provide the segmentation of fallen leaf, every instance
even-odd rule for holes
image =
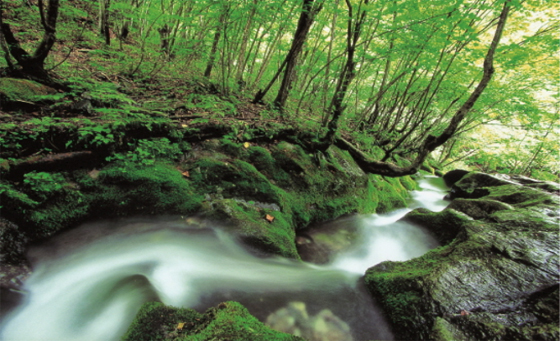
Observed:
[[[186,323],[178,323],[177,328],[175,329],[179,330],[182,330],[185,324]]]
[[[273,222],[275,218],[272,216],[268,214],[267,214],[265,218],[266,218],[267,221],[272,222]]]
[[[182,126],[181,124],[182,128],[186,128],[189,126],[186,124],[182,124]]]
[[[190,178],[190,174],[189,171],[184,171],[186,172],[182,172],[182,175],[188,178],[189,176]]]
[[[249,148],[250,147],[250,143],[249,142],[245,142],[244,145],[245,148]]]

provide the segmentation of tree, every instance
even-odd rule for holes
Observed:
[[[32,55],[23,49],[20,43],[14,35],[9,24],[1,22],[1,31],[3,38],[7,44],[9,53],[16,61],[17,65],[13,65],[10,72],[34,79],[44,83],[53,83],[45,69],[45,61],[56,40],[56,27],[59,8],[59,0],[49,0],[45,14],[44,4],[43,0],[38,0],[38,8],[40,16],[41,25],[44,31],[43,37],[35,51]],[[3,17],[3,4],[0,8],[0,18]],[[21,68],[18,71],[17,67]]]
[[[310,29],[315,17],[321,10],[323,6],[323,3],[316,4],[314,0],[303,0],[302,8],[295,33],[292,42],[290,49],[287,55],[279,69],[267,86],[263,91],[258,91],[253,101],[255,103],[261,102],[264,97],[276,80],[281,72],[284,70],[284,74],[280,88],[274,101],[274,105],[279,109],[283,108],[287,99],[293,79],[295,69],[298,59],[308,35]]]
[[[99,0],[99,19],[98,28],[101,35],[105,40],[105,45],[110,45],[110,31],[109,16],[110,0]]]
[[[333,139],[338,128],[338,122],[345,109],[344,102],[349,87],[352,81],[355,77],[356,69],[355,54],[367,13],[361,6],[368,6],[369,0],[361,1],[356,14],[354,18],[354,8],[350,1],[345,0],[348,10],[348,18],[346,56],[346,61],[340,73],[334,95],[329,108],[332,110],[331,119],[328,124],[328,131],[318,147],[324,150],[333,143]]]
[[[439,136],[429,135],[424,141],[411,165],[407,167],[400,167],[387,162],[369,161],[367,157],[362,153],[343,139],[340,139],[342,144],[345,148],[350,150],[351,154],[360,162],[362,167],[371,173],[379,174],[394,177],[409,175],[416,173],[421,165],[430,153],[453,137],[457,130],[460,124],[465,118],[476,102],[488,85],[494,74],[494,57],[504,29],[511,5],[509,0],[505,0],[493,38],[483,63],[483,74],[481,79],[476,87],[469,97],[454,115],[443,132]]]

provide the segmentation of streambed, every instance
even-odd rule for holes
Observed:
[[[359,226],[360,240],[352,250],[339,255],[331,262],[322,266],[279,258],[259,258],[248,252],[218,227],[211,229],[201,229],[183,218],[172,217],[91,223],[60,235],[29,250],[29,256],[35,272],[25,283],[26,299],[2,321],[0,336],[5,340],[117,340],[123,335],[139,308],[144,302],[158,300],[168,305],[190,307],[201,311],[224,300],[239,300],[254,315],[262,321],[274,322],[274,313],[286,307],[298,307],[311,317],[328,312],[342,323],[340,329],[348,328],[353,340],[392,339],[391,333],[375,303],[361,285],[360,278],[367,268],[386,260],[406,260],[418,256],[437,246],[437,242],[420,228],[397,220],[415,207],[425,207],[434,211],[442,210],[448,204],[442,200],[445,192],[441,179],[428,177],[420,181],[420,190],[413,192],[410,206],[384,215],[355,216],[350,222]]]

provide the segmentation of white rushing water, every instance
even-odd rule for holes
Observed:
[[[411,192],[412,200],[407,208],[398,209],[386,214],[380,214],[364,215],[358,219],[363,233],[362,242],[357,249],[338,257],[332,266],[339,269],[363,274],[370,267],[385,261],[403,261],[417,257],[438,246],[438,242],[420,227],[398,220],[414,209],[422,207],[438,213],[447,206],[448,202],[443,199],[446,188],[442,179],[433,176],[424,178],[419,184],[421,189]]]
[[[358,288],[358,279],[367,268],[385,260],[404,260],[421,255],[436,245],[420,228],[395,221],[407,213],[411,209],[385,214],[362,217],[364,241],[359,250],[343,255],[331,265],[319,266],[277,258],[258,258],[250,254],[224,233],[217,230],[198,230],[179,220],[140,220],[117,224],[105,223],[88,224],[48,241],[30,252],[30,257],[34,265],[34,274],[25,282],[26,297],[22,304],[5,318],[0,327],[0,339],[8,341],[33,341],[118,340],[123,334],[143,302],[157,300],[169,305],[201,308],[202,301],[211,302],[210,296],[216,292],[220,298],[237,300],[260,311],[249,310],[263,320],[276,307],[260,308],[257,301],[273,302],[284,299],[286,304],[296,297],[317,310],[328,306],[353,327],[355,339],[390,339],[391,335],[370,298]],[[433,210],[442,210],[445,206],[442,188],[434,185],[434,178],[422,180],[422,189],[413,193],[414,199],[410,207],[426,207]]]

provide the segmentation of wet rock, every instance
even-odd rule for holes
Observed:
[[[122,339],[126,341],[171,340],[238,340],[265,341],[305,341],[299,337],[282,333],[269,328],[252,316],[244,306],[236,302],[229,301],[221,303],[215,308],[210,308],[203,315],[191,309],[169,307],[157,302],[148,302],[143,305],[129,329]]]
[[[489,194],[487,187],[491,187],[512,184],[516,185],[505,176],[501,175],[493,175],[474,172],[469,174],[469,176],[463,178],[452,186],[450,194],[450,199],[461,198],[474,198],[472,199],[480,198]]]
[[[448,209],[453,209],[457,211],[462,212],[467,215],[475,219],[479,219],[488,218],[492,214],[498,211],[505,210],[511,210],[514,208],[512,206],[502,202],[496,200],[484,199],[454,199],[448,207]]]
[[[0,217],[0,264],[6,264],[17,265],[22,263],[25,259],[24,255],[27,239],[23,233],[19,231],[18,226],[7,220]]]
[[[459,169],[456,170],[453,170],[446,173],[443,177],[445,184],[449,187],[450,187],[460,180],[467,174],[470,172],[465,170]]]
[[[467,215],[457,210],[451,209],[447,209],[440,213],[434,213],[424,208],[420,208],[414,210],[406,215],[402,220],[414,224],[421,226],[428,230],[437,239],[439,243],[444,245],[450,243],[463,229],[466,224],[470,223],[473,219]]]
[[[557,298],[560,279],[558,232],[558,213],[559,197],[554,193],[555,183],[540,187],[543,182],[471,172],[453,186],[456,199],[442,212],[434,213],[424,210],[415,210],[404,218],[430,230],[445,245],[416,259],[405,262],[384,262],[368,270],[365,279],[371,291],[384,307],[394,326],[394,330],[401,339],[468,340],[557,340],[560,335],[557,320],[559,306]]]
[[[314,316],[309,316],[305,303],[301,302],[290,302],[287,306],[278,310],[267,317],[266,325],[273,329],[297,336],[300,336],[309,341],[354,341],[348,324],[335,315],[328,309],[324,309]]]
[[[301,258],[305,261],[318,264],[326,264],[333,260],[336,255],[340,253],[348,250],[358,242],[359,233],[355,219],[349,217],[345,219],[339,219],[330,223],[322,224],[318,227],[314,227],[298,232],[296,239],[296,247]]]

